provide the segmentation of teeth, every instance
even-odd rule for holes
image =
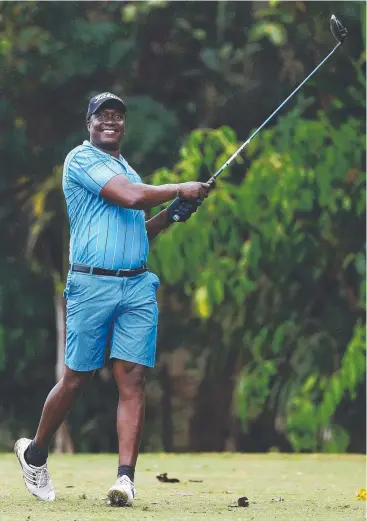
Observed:
[[[113,130],[104,130],[103,132],[109,135],[111,135],[115,133],[115,131]]]

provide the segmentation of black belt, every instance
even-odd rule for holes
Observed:
[[[129,277],[133,276],[149,271],[148,268],[144,267],[137,269],[133,270],[121,269],[117,270],[113,270],[95,267],[90,266],[82,264],[75,264],[75,263],[70,266],[70,270],[74,272],[88,273],[90,274],[108,276],[125,277]]]

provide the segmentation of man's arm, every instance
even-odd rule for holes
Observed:
[[[183,200],[194,201],[198,199],[203,199],[207,197],[211,188],[209,184],[198,182],[190,182],[175,184],[168,184],[157,186],[153,186],[140,183],[133,183],[127,179],[125,175],[118,175],[109,180],[103,187],[100,193],[102,197],[126,208],[133,209],[141,209],[145,210],[169,201],[178,196]]]
[[[104,161],[93,151],[83,149],[77,151],[70,160],[67,170],[67,182],[73,182],[82,186],[93,193],[106,199],[120,206],[131,209],[140,209],[145,210],[169,201],[178,196],[183,200],[193,201],[198,198],[203,199],[208,196],[211,187],[208,183],[190,182],[175,184],[168,184],[157,186],[152,186],[142,183],[133,183],[124,175],[119,172],[119,168],[111,161]]]
[[[149,240],[151,240],[159,234],[163,230],[167,228],[174,223],[174,215],[176,214],[180,217],[179,222],[186,222],[197,210],[202,203],[202,199],[198,199],[194,202],[182,201],[177,197],[167,208],[146,222],[146,228]]]
[[[173,222],[169,216],[167,209],[165,209],[150,219],[146,221],[146,228],[149,241],[154,238],[163,230],[169,227]]]

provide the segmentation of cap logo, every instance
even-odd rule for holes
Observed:
[[[94,102],[98,102],[106,98],[111,98],[116,99],[120,101],[122,101],[119,97],[111,93],[107,92],[100,94],[96,96],[95,95]]]

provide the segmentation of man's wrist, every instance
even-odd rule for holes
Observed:
[[[177,196],[167,207],[165,210],[166,210],[167,214],[167,218],[172,222],[174,222],[173,216],[180,205],[180,200]]]
[[[177,198],[180,198],[180,188],[178,184],[174,184],[173,187],[174,187],[176,191],[176,195],[173,197]]]

